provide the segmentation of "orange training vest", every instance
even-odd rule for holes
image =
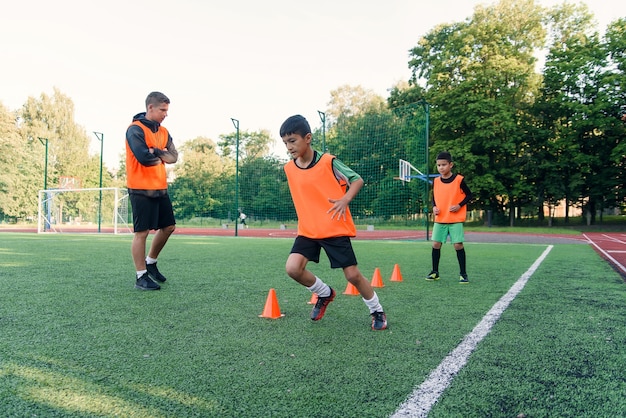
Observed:
[[[127,187],[131,189],[146,190],[160,190],[167,189],[167,180],[165,164],[160,164],[153,166],[145,166],[139,163],[130,148],[126,140],[126,159],[127,181]],[[136,125],[142,128],[147,146],[150,148],[157,148],[162,150],[166,148],[169,135],[166,127],[160,126],[158,131],[154,133],[147,127],[138,121],[134,121],[131,125]]]
[[[440,177],[434,178],[433,191],[435,202],[440,211],[438,215],[435,215],[435,222],[440,223],[455,223],[464,222],[466,219],[467,205],[462,206],[458,211],[454,213],[449,211],[450,207],[458,204],[464,199],[465,195],[462,191],[460,186],[463,179],[463,176],[457,174],[456,178],[450,183],[443,183]]]
[[[319,239],[343,236],[355,237],[356,229],[349,208],[346,213],[346,221],[343,217],[331,219],[331,214],[326,212],[333,206],[329,199],[339,199],[345,194],[347,186],[346,181],[339,182],[333,171],[332,162],[335,157],[328,154],[323,154],[319,161],[311,168],[303,169],[297,166],[293,160],[284,165],[284,169],[288,179],[288,183],[298,218],[298,235],[314,239]]]

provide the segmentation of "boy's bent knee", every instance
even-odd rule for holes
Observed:
[[[345,278],[350,282],[350,283],[355,284],[362,280],[366,280],[360,271],[357,266],[351,266],[343,269]]]
[[[287,275],[293,279],[297,279],[301,277],[303,273],[304,269],[299,263],[295,263],[289,260],[286,262],[285,269]]]

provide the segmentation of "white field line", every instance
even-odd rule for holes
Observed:
[[[400,406],[390,418],[411,417],[426,417],[431,409],[456,375],[466,363],[469,357],[479,343],[490,331],[493,326],[508,306],[522,290],[529,279],[552,249],[554,245],[550,245],[522,276],[518,279],[505,295],[501,297],[474,328],[453,351],[449,353],[439,365],[429,376]]]
[[[612,261],[612,263],[619,268],[622,272],[626,273],[626,266],[625,266],[620,263],[614,258],[604,250],[600,247],[585,234],[582,235],[588,240],[588,242],[591,244],[607,258]]]
[[[626,244],[626,241],[623,241],[619,239],[616,237],[611,236],[604,234],[602,236],[608,239],[608,240],[622,244]]]

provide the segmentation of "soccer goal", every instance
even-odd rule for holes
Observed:
[[[123,188],[60,188],[58,189],[40,190],[38,196],[38,232],[83,232],[128,233],[133,232],[129,226],[129,202],[127,190]]]

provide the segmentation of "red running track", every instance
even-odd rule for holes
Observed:
[[[606,260],[626,279],[626,233],[585,233],[583,235],[599,254]]]
[[[573,235],[561,236],[548,234],[544,235],[524,234],[492,233],[466,233],[466,242],[514,242],[557,243],[588,243],[626,279],[626,233],[587,233],[580,235]],[[423,240],[427,237],[425,230],[359,230],[355,239],[362,240]],[[296,238],[296,228],[276,229],[238,228],[237,235],[244,237],[259,237]],[[178,227],[175,233],[182,235],[217,236],[234,236],[235,232],[233,227],[225,228],[186,228]],[[71,226],[63,228],[63,232],[80,233],[97,233],[97,227],[83,227]],[[0,228],[0,232],[25,232],[36,233],[36,228]],[[101,232],[112,233],[112,228],[102,228]],[[129,229],[126,233],[131,233]]]

